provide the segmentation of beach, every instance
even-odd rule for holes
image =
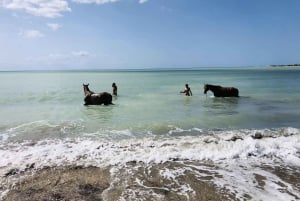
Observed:
[[[117,171],[110,169],[103,169],[95,167],[67,167],[42,170],[18,184],[7,196],[4,200],[231,200],[229,195],[219,189],[209,182],[209,178],[203,178],[203,181],[199,180],[193,175],[188,173],[177,182],[183,183],[189,188],[183,189],[179,186],[175,186],[171,178],[167,179],[159,176],[158,171],[167,167],[175,168],[178,164],[167,163],[150,168],[151,172],[147,169],[142,168],[134,172],[129,171],[132,164],[127,164],[127,166]],[[119,176],[110,174],[111,171]]]
[[[146,70],[94,71],[44,71],[0,72],[0,90],[5,96],[0,96],[0,200],[191,200],[300,200],[300,188],[299,184],[300,170],[300,106],[300,69],[255,67],[253,68],[212,68],[168,70],[164,69]],[[104,106],[84,106],[83,83],[88,84],[91,90],[97,92],[112,92],[111,85],[114,81],[118,87],[118,96],[112,96],[114,105]],[[239,97],[215,98],[211,92],[203,94],[203,87],[205,83],[239,88]],[[194,95],[188,97],[180,93],[184,87],[188,83]]]
[[[230,191],[225,185],[217,185],[213,183],[213,177],[223,177],[212,170],[220,168],[208,161],[198,162],[185,161],[169,162],[148,166],[133,161],[120,168],[112,168],[84,167],[80,166],[60,167],[45,168],[34,173],[24,172],[21,177],[7,194],[3,200],[89,200],[106,200],[110,201],[117,200],[172,200],[176,201],[183,200],[195,200],[199,201],[214,200],[252,200],[253,198],[250,192],[244,194],[239,198],[235,197],[239,192]],[[256,173],[254,182],[257,188],[263,190],[270,187],[266,182],[267,178],[266,173],[274,175],[279,179],[274,184],[280,186],[282,192],[290,193],[290,200],[298,200],[300,187],[299,183],[300,169],[298,168],[277,166],[275,167],[266,165],[259,167],[266,172],[263,174]],[[261,200],[268,200],[270,197],[261,196]],[[185,168],[184,172],[177,171]],[[275,193],[273,199],[277,200]],[[160,171],[165,171],[163,175]]]
[[[0,0],[0,146],[0,201],[300,201],[300,0],[236,1],[182,0]]]
[[[98,141],[76,140],[60,142],[54,141],[22,144],[21,150],[12,147],[6,151],[11,153],[12,161],[19,157],[24,161],[18,161],[19,168],[7,168],[16,167],[16,163],[1,168],[1,193],[3,200],[155,200],[299,200],[299,179],[300,173],[298,153],[296,148],[299,147],[299,130],[289,129],[281,131],[281,135],[275,136],[274,131],[262,133],[257,131],[250,133],[246,132],[237,134],[228,133],[222,136],[218,133],[198,137],[188,136],[176,137],[176,139],[143,139],[131,141],[126,140],[116,143],[102,143]],[[38,154],[43,154],[42,160]]]

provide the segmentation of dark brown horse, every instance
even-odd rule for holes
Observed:
[[[205,84],[204,87],[204,94],[206,94],[208,90],[211,90],[213,93],[215,97],[239,97],[239,90],[237,88],[231,87],[225,87],[213,85],[207,84]]]
[[[84,97],[85,104],[83,105],[99,105],[103,104],[106,105],[113,104],[112,101],[112,95],[110,93],[106,92],[99,93],[95,93],[88,88],[89,84],[85,85],[84,83],[83,85],[84,92],[85,98]]]

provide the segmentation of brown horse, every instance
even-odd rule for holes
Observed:
[[[204,94],[206,94],[208,90],[211,90],[213,93],[215,97],[239,97],[239,90],[237,88],[231,87],[225,87],[213,85],[207,84],[205,84],[204,87]]]
[[[85,98],[84,97],[85,104],[83,105],[99,105],[103,104],[106,105],[113,104],[112,101],[112,95],[110,93],[106,92],[99,93],[95,93],[88,88],[89,84],[85,85],[84,83],[83,85],[84,92]]]

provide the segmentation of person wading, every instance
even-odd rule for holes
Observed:
[[[186,96],[192,96],[192,92],[188,84],[185,84],[185,88],[184,91],[179,92],[181,93],[185,93]]]

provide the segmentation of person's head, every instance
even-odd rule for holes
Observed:
[[[185,84],[185,87],[188,88],[189,87],[188,84]]]
[[[116,87],[115,81],[113,84],[112,82],[112,87]]]

